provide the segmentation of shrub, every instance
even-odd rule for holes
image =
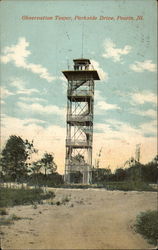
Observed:
[[[157,244],[158,236],[158,211],[154,211],[148,210],[150,211],[142,212],[137,216],[136,221],[135,228],[136,232],[141,234],[144,238],[148,240],[149,243],[155,245]]]
[[[10,219],[14,221],[15,220],[20,220],[24,218],[20,217],[16,216],[18,215],[12,214],[10,217]]]
[[[28,220],[32,220],[32,218],[26,217],[20,217],[14,214],[10,215],[9,217],[5,218],[0,218],[0,226],[3,225],[7,225],[14,224],[14,221],[23,220],[23,219]]]
[[[17,216],[14,214],[12,214],[12,215],[6,218],[0,218],[0,225],[9,225],[14,223],[14,221],[22,219],[22,218]]]
[[[149,185],[149,184],[139,181],[128,181],[123,182],[110,182],[101,184],[104,186],[101,186],[109,190],[115,190],[132,191],[157,191],[155,190],[150,186]]]
[[[12,219],[10,218],[0,218],[0,226],[5,225],[9,225],[14,223]]]
[[[63,203],[61,204],[64,204],[70,201],[70,198],[67,196],[63,198],[61,202]]]
[[[1,188],[0,191],[0,207],[5,207],[9,206],[22,205],[34,204],[34,202],[36,202],[40,203],[42,199],[43,200],[51,198],[54,198],[55,196],[53,192],[44,193],[42,189],[25,189],[23,188],[19,189],[5,188]]]
[[[58,201],[56,203],[57,206],[61,205],[61,203],[62,202]]]
[[[6,210],[6,208],[0,208],[0,215],[7,215],[8,213]]]

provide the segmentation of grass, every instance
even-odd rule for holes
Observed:
[[[7,218],[0,218],[0,226],[6,225],[10,225],[14,223],[12,219],[9,217]]]
[[[114,190],[131,191],[157,191],[152,186],[147,183],[140,181],[113,181],[109,182],[104,182],[96,184],[89,185],[77,184],[62,184],[55,187],[58,188],[62,188],[69,189],[67,188],[74,189],[82,189],[99,188],[103,188],[109,190]]]
[[[136,220],[136,224],[134,225],[135,229],[136,232],[140,234],[146,239],[147,239],[150,244],[157,245],[158,237],[158,211],[154,210],[154,211],[149,210],[145,212],[141,212],[137,217]]]
[[[0,215],[7,215],[8,213],[6,210],[6,208],[0,208]]]
[[[23,218],[17,216],[14,214],[13,214],[8,217],[7,218],[5,217],[0,218],[0,225],[9,225],[15,223],[13,222],[21,219]]]
[[[68,203],[70,200],[71,199],[67,196],[65,197],[63,197],[61,203],[64,204]]]
[[[16,221],[24,219],[32,220],[32,218],[24,217],[20,217],[14,214],[13,214],[8,217],[7,218],[5,217],[0,218],[0,226],[5,225],[9,225],[14,224],[14,221]]]
[[[108,190],[115,190],[132,191],[157,191],[152,187],[148,185],[150,184],[138,181],[126,181],[124,182],[112,182],[104,183],[102,187],[106,188]]]
[[[54,196],[56,195],[52,192],[44,193],[42,189],[31,189],[19,188],[21,189],[7,188],[1,187],[0,190],[0,207],[7,207],[19,205],[25,205],[34,204],[34,202],[38,202],[40,204],[42,201],[43,200],[56,197]]]
[[[15,221],[20,220],[23,218],[21,217],[20,217],[14,214],[13,213],[10,217],[10,219],[14,221],[15,219]]]

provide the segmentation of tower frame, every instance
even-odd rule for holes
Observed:
[[[93,132],[93,126],[94,104],[94,86],[95,88],[94,80],[100,80],[99,76],[96,70],[90,69],[91,65],[90,60],[81,58],[82,59],[74,59],[74,70],[68,70],[62,72],[67,79],[68,83],[67,92],[67,114],[66,121],[67,127],[66,144],[65,167],[65,172],[64,179],[66,183],[72,183],[91,184],[92,180],[92,154]]]

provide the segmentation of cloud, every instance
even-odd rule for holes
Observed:
[[[145,123],[144,124],[143,122],[140,126],[140,128],[143,134],[151,134],[149,133],[153,134],[157,134],[157,120],[156,119],[149,122]]]
[[[32,52],[28,50],[29,44],[30,43],[26,41],[26,38],[22,37],[21,37],[16,45],[13,45],[9,47],[5,47],[3,51],[4,55],[1,56],[1,59],[2,63],[6,64],[10,62],[12,62],[14,63],[16,67],[22,68],[32,72],[32,73],[37,74],[42,78],[48,81],[49,82],[53,81],[56,78],[51,75],[50,74],[46,68],[39,64],[35,64],[27,62],[27,59],[28,57],[31,53]]]
[[[140,124],[141,125],[137,128],[132,127],[130,124],[113,119],[107,119],[105,123],[99,123],[94,126],[95,129],[106,134],[106,139],[110,140],[114,139],[116,140],[120,140],[124,139],[125,140],[129,143],[133,143],[134,140],[138,144],[140,139],[141,141],[143,137],[144,139],[144,135],[150,132],[151,134],[156,133],[156,120],[151,121],[151,122]]]
[[[27,104],[22,102],[17,102],[18,107],[22,109],[23,111],[34,112],[41,114],[48,114],[46,115],[55,114],[61,116],[65,116],[66,112],[66,109],[58,107],[59,106],[54,105],[50,105],[44,106],[38,103]]]
[[[136,114],[143,116],[147,116],[152,118],[156,118],[157,114],[156,110],[152,109],[147,109],[149,110],[144,110],[146,111],[142,110],[143,111],[138,110],[133,110],[133,113]]]
[[[100,108],[98,109],[102,110],[106,110],[104,111],[113,110],[120,109],[120,107],[115,104],[110,104],[105,101],[98,101],[97,104],[97,108],[96,109]]]
[[[0,90],[0,92],[1,98],[5,98],[9,96],[14,95],[14,93],[13,93],[5,87],[1,87]]]
[[[100,159],[100,167],[107,167],[109,164],[111,168],[116,168],[117,165],[123,167],[125,162],[132,156],[135,156],[135,150],[136,144],[141,144],[141,162],[146,163],[150,161],[157,153],[157,142],[155,134],[157,130],[156,125],[156,121],[157,120],[142,124],[136,128],[127,123],[113,119],[107,119],[104,123],[100,123],[94,124],[94,140],[95,142],[93,146],[93,152],[99,152],[99,150],[102,146],[102,155]]]
[[[46,100],[42,98],[35,97],[31,97],[25,96],[27,97],[19,97],[20,100],[26,102],[46,102]]]
[[[38,90],[34,88],[27,88],[25,87],[26,83],[22,80],[18,78],[16,78],[12,80],[10,84],[10,86],[12,86],[16,88],[17,89],[16,94],[22,94],[29,95],[33,93],[39,93],[39,90]]]
[[[67,83],[68,82],[66,78],[67,77],[61,76],[59,76],[58,79],[65,83]]]
[[[34,142],[34,146],[39,150],[37,155],[33,155],[31,160],[33,161],[41,158],[42,156],[45,152],[54,153],[55,157],[55,163],[56,161],[58,167],[57,171],[58,171],[63,174],[64,170],[65,149],[65,145],[66,131],[65,127],[61,127],[56,125],[51,125],[43,126],[45,123],[45,121],[36,119],[21,119],[5,115],[3,115],[2,118],[1,134],[2,136],[1,140],[2,144],[2,148],[5,144],[10,135],[17,135],[23,138],[24,139],[28,139],[29,141],[33,140]]]
[[[94,69],[98,71],[99,76],[101,80],[107,81],[109,77],[108,78],[108,73],[103,71],[104,70],[100,67],[99,62],[95,61],[96,60],[91,60],[91,63]]]
[[[94,155],[93,159],[95,162],[95,156],[99,151],[102,146],[102,154],[100,158],[100,167],[106,167],[109,165],[113,170],[118,165],[123,166],[124,162],[128,160],[135,152],[135,145],[141,142],[141,161],[142,163],[150,161],[157,153],[157,149],[156,138],[152,137],[146,137],[142,134],[147,133],[153,133],[156,129],[156,121],[154,121],[140,125],[138,129],[131,127],[129,124],[116,120],[109,119],[102,123],[95,124],[95,129],[101,132],[94,132],[94,140],[93,149]],[[65,145],[66,131],[65,127],[58,126],[45,124],[45,121],[36,119],[21,119],[4,115],[2,117],[2,127],[1,125],[2,133],[2,146],[4,145],[10,135],[19,135],[24,139],[28,139],[29,141],[34,140],[34,145],[39,151],[37,156],[33,156],[32,160],[36,160],[35,157],[39,158],[46,152],[53,152],[55,156],[55,160],[58,166],[57,172],[64,173]]]
[[[95,104],[95,113],[98,114],[102,114],[101,111],[116,110],[120,110],[121,108],[116,104],[111,104],[107,102],[106,101],[104,97],[103,97],[101,93],[103,93],[99,90],[95,90],[95,98],[94,96]]]
[[[156,64],[154,64],[153,65],[152,60],[144,60],[146,61],[142,62],[135,61],[135,63],[130,65],[130,69],[131,69],[136,72],[143,72],[145,71],[156,72]]]
[[[46,121],[44,121],[40,119],[30,118],[31,119],[26,119],[22,120],[23,125],[25,126],[31,124],[46,124]],[[17,119],[19,118],[14,118]]]
[[[122,63],[122,56],[125,55],[129,54],[132,48],[132,47],[128,45],[124,46],[124,48],[120,49],[122,48],[116,48],[116,44],[110,39],[106,39],[104,43],[104,50],[105,50],[103,54],[102,53],[102,57],[106,58],[110,58],[115,62],[119,62],[121,61]]]
[[[134,102],[139,104],[150,103],[156,104],[157,102],[157,98],[156,94],[155,94],[151,92],[145,91],[143,92],[142,92],[131,94],[132,99]]]
[[[101,91],[99,90],[95,90],[94,94],[95,100],[95,101],[99,101],[104,100],[103,96],[101,95]]]
[[[10,85],[20,90],[23,90],[25,87],[25,82],[19,78],[15,78],[11,80]]]

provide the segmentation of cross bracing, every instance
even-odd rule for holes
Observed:
[[[99,80],[98,72],[94,70],[90,70],[90,63],[89,59],[74,59],[74,70],[69,71],[62,71],[68,81],[67,96],[67,126],[66,147],[65,170],[65,181],[68,183],[73,183],[77,181],[78,183],[89,184],[91,183],[92,169],[92,154],[93,132],[93,115],[94,93],[94,80]],[[74,177],[76,173],[80,173],[80,179],[78,180]]]

